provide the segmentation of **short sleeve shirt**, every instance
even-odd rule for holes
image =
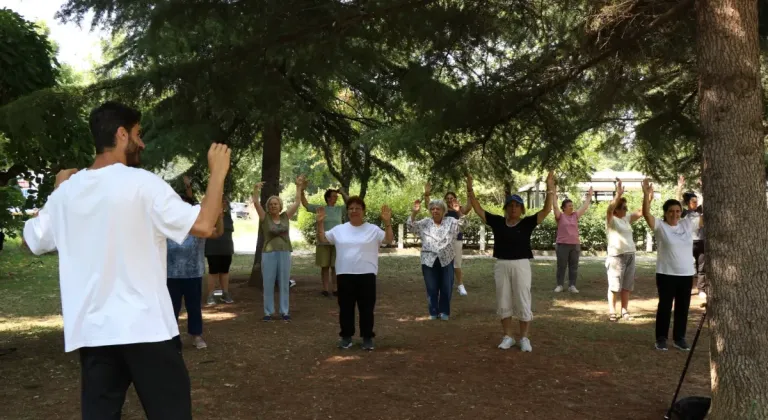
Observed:
[[[533,231],[538,224],[537,215],[528,216],[522,219],[514,226],[509,226],[504,217],[485,212],[487,226],[491,226],[494,236],[494,245],[493,256],[498,259],[507,260],[533,259],[533,253],[531,247],[531,236]]]
[[[65,351],[70,352],[79,348],[166,341],[179,334],[167,286],[167,239],[179,244],[184,243],[201,209],[187,203],[163,180],[150,172],[117,164],[94,170],[82,170],[63,183],[49,198],[38,217],[26,221],[24,237],[32,252],[39,254],[59,250],[59,277],[64,327]]]

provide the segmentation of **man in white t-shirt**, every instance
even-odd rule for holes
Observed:
[[[148,419],[191,419],[190,381],[182,356],[172,339],[179,334],[166,284],[166,237],[180,244],[190,234],[200,237],[211,237],[221,208],[224,179],[229,169],[230,151],[226,146],[214,143],[208,153],[210,180],[203,203],[197,207],[185,203],[169,185],[156,175],[137,168],[144,145],[140,137],[140,111],[117,103],[107,102],[91,112],[89,122],[96,149],[94,164],[86,170],[64,170],[57,175],[55,189],[38,216],[25,223],[24,244],[37,255],[57,250],[59,255],[60,286],[66,352],[79,350],[82,379],[82,419],[119,419],[128,386],[133,383]]]

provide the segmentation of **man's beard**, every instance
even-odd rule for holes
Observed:
[[[142,150],[135,142],[131,141],[128,147],[125,152],[126,156],[126,164],[128,167],[132,167],[136,168],[140,167],[140,160]]]

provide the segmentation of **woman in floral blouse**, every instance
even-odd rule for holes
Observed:
[[[412,213],[407,223],[409,230],[420,237],[422,242],[421,261],[428,299],[428,307],[431,320],[437,319],[448,320],[450,316],[450,303],[454,277],[454,249],[453,245],[464,219],[446,218],[445,216],[447,209],[445,202],[441,200],[430,200],[428,207],[432,218],[416,221],[417,216],[421,209],[421,202],[417,199],[414,204]]]

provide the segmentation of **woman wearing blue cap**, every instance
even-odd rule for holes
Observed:
[[[547,177],[547,197],[544,208],[536,214],[526,217],[524,201],[518,194],[507,197],[504,207],[505,217],[486,212],[480,205],[473,192],[471,175],[467,173],[467,192],[473,208],[484,223],[492,228],[494,236],[494,245],[493,256],[497,260],[494,269],[494,278],[496,286],[497,308],[504,332],[504,337],[498,348],[506,350],[515,345],[512,328],[512,317],[514,316],[519,320],[520,332],[520,349],[524,352],[531,352],[532,348],[528,335],[529,324],[532,320],[531,303],[531,272],[530,261],[533,257],[531,245],[531,235],[536,226],[542,223],[552,210],[552,200],[549,196],[554,195],[555,184],[553,171]]]

